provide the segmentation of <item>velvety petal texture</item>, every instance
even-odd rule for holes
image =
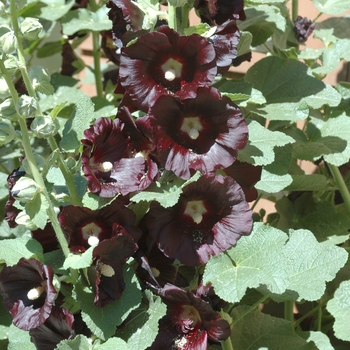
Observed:
[[[12,315],[14,325],[23,330],[29,330],[38,327],[44,323],[50,315],[54,300],[57,293],[52,283],[53,275],[53,271],[51,267],[46,265],[42,265],[39,261],[33,258],[29,259],[22,258],[15,266],[8,267],[4,267],[0,274],[0,290],[3,297],[3,302],[5,307]]]
[[[221,253],[236,244],[237,240],[242,236],[250,233],[252,225],[252,218],[249,206],[245,200],[243,191],[240,187],[232,178],[218,175],[210,177],[202,176],[197,182],[187,185],[180,196],[178,203],[169,208],[165,208],[156,202],[153,202],[145,220],[145,224],[151,236],[157,243],[160,250],[170,258],[176,258],[182,263],[189,266],[196,266],[206,263],[210,257]]]
[[[209,174],[217,170],[230,166],[236,160],[236,151],[244,148],[248,139],[248,128],[240,109],[226,97],[222,97],[216,88],[198,88],[196,97],[182,101],[172,96],[161,96],[149,110],[150,122],[150,130],[156,146],[156,153],[162,167],[173,172],[178,176],[184,179],[189,179],[192,171],[199,171],[204,174]]]
[[[61,341],[65,339],[70,339],[74,337],[75,333],[73,327],[74,317],[72,313],[65,309],[53,305],[52,311],[49,317],[43,324],[36,328],[30,330],[29,333],[32,341],[35,345],[37,350],[50,350],[55,349],[56,345]]]
[[[149,349],[152,350],[164,349],[199,350],[206,350],[208,345],[208,338],[212,341],[222,341],[227,339],[230,335],[230,327],[227,321],[220,318],[219,314],[213,310],[209,303],[194,295],[192,292],[183,290],[173,285],[167,284],[162,288],[157,291],[167,305],[167,314],[159,321],[159,332],[155,341]]]
[[[88,181],[89,191],[102,197],[113,197],[119,194],[126,195],[134,191],[141,190],[150,184],[152,175],[157,171],[154,168],[155,164],[150,162],[142,156],[138,156],[137,152],[129,137],[124,131],[124,124],[118,119],[112,120],[108,118],[99,118],[92,127],[84,132],[86,139],[81,140],[84,145],[82,159],[82,166],[84,174]],[[151,169],[150,173],[147,172]]]
[[[213,81],[217,72],[215,57],[215,51],[212,44],[202,37],[196,34],[188,36],[181,36],[175,31],[166,26],[161,26],[157,32],[148,33],[139,37],[137,42],[122,50],[120,65],[119,80],[127,95],[129,95],[135,105],[140,109],[147,112],[148,108],[154,104],[158,97],[168,94],[178,96],[182,99],[196,96],[196,89],[200,86],[209,86]]]
[[[117,197],[111,204],[97,210],[92,210],[87,208],[70,205],[63,208],[59,215],[59,222],[67,238],[70,250],[74,253],[79,253],[83,252],[91,246],[106,239],[110,239],[124,229],[137,241],[141,235],[141,230],[136,227],[136,216],[134,212],[125,206],[123,201]]]

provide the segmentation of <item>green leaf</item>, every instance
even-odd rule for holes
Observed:
[[[36,66],[37,67],[33,67],[29,72],[29,75],[33,88],[40,93],[47,95],[51,95],[54,91],[54,87],[50,84],[50,76],[46,69],[44,67]]]
[[[253,38],[252,34],[249,32],[241,30],[240,33],[240,40],[237,47],[237,57],[238,57],[247,53],[251,52],[251,46]]]
[[[261,178],[256,184],[255,187],[256,189],[269,193],[277,193],[281,191],[291,184],[293,180],[291,175],[287,174],[282,175],[278,175],[270,172],[265,169],[262,169]]]
[[[313,341],[319,350],[334,350],[334,348],[331,344],[330,340],[326,334],[319,331],[310,331],[307,340],[308,342]]]
[[[9,191],[7,183],[8,174],[7,174],[0,172],[0,200],[5,198],[9,195]]]
[[[301,350],[317,349],[314,345],[309,343],[294,332],[292,323],[283,319],[264,314],[258,310],[254,309],[246,315],[234,323],[231,334],[231,340],[235,350],[260,349],[266,349]],[[235,308],[231,314],[233,320],[237,319],[246,312],[250,308],[247,306],[239,306]]]
[[[331,15],[339,15],[349,10],[350,8],[350,4],[348,0],[313,0],[313,2],[315,6],[320,12],[325,13]]]
[[[244,149],[239,152],[239,160],[247,162],[256,165],[265,165],[269,164],[273,162],[275,158],[274,148],[277,146],[283,146],[289,143],[293,143],[294,139],[288,136],[281,132],[277,131],[271,131],[265,128],[255,121],[251,121],[248,126],[249,130],[249,140],[247,145]]]
[[[138,203],[142,201],[148,202],[155,201],[159,202],[164,208],[172,207],[177,203],[180,196],[183,188],[189,184],[198,180],[201,175],[200,172],[196,172],[190,179],[185,182],[181,179],[177,179],[169,183],[162,183],[156,182],[152,184],[145,190],[133,196],[131,199],[132,202]]]
[[[239,302],[245,294],[247,288],[256,288],[263,285],[276,296],[271,296],[278,301],[278,295],[282,295],[287,290],[297,292],[299,296],[298,300],[304,299],[312,301],[320,298],[325,290],[325,282],[332,280],[341,267],[347,262],[347,254],[345,250],[336,246],[327,246],[317,242],[311,231],[303,230],[295,231],[291,230],[289,240],[287,234],[275,228],[267,226],[261,223],[256,223],[251,234],[240,238],[236,246],[230,249],[224,254],[216,256],[209,260],[205,269],[203,280],[204,284],[211,282],[217,295],[229,302]],[[282,301],[286,296],[281,296]]]
[[[141,293],[139,284],[132,268],[127,264],[125,264],[123,270],[124,279],[126,286],[124,291],[120,299],[109,304],[101,308],[97,307],[94,303],[94,293],[89,289],[79,284],[76,287],[77,301],[81,303],[82,311],[82,317],[84,321],[89,328],[95,335],[103,340],[107,339],[115,334],[116,327],[124,321],[131,311],[138,307],[141,300]]]
[[[78,334],[77,336],[70,340],[62,340],[55,348],[55,349],[60,350],[91,350],[92,346],[90,341],[86,336]]]
[[[11,324],[10,328],[9,329],[9,336],[8,334],[9,339],[8,350],[20,350],[18,349],[35,350],[36,346],[30,341],[30,336],[28,331],[24,331]]]
[[[319,21],[316,25],[317,30],[320,30],[325,29],[325,30],[329,29],[333,31],[333,35],[341,39],[348,39],[350,36],[350,18],[348,17],[336,18],[332,17],[320,22]]]
[[[64,0],[43,0],[39,1],[47,5],[42,7],[40,9],[40,15],[39,13],[37,17],[45,19],[49,21],[56,21],[61,18],[71,9],[75,2],[74,0],[69,1],[67,2]]]
[[[255,47],[262,44],[266,42],[269,37],[277,30],[284,31],[286,26],[286,22],[285,18],[281,14],[279,8],[275,6],[269,6],[260,5],[252,7],[245,8],[246,20],[238,24],[240,30],[248,31],[253,34],[252,42],[252,46]]]
[[[17,264],[22,257],[28,259],[33,258],[31,257],[36,257],[40,258],[43,253],[42,247],[39,242],[26,235],[13,239],[8,239],[0,240],[0,261],[6,263],[7,266],[12,266]]]
[[[64,269],[70,269],[68,268],[79,269],[86,268],[90,266],[92,262],[92,256],[95,246],[92,246],[83,253],[81,254],[70,254],[65,260],[63,266]]]
[[[326,307],[330,314],[332,314],[335,320],[333,327],[336,337],[341,340],[350,341],[350,334],[349,330],[350,318],[350,281],[343,281],[338,288],[334,294],[334,298],[328,302]]]
[[[187,36],[194,34],[197,34],[207,38],[214,34],[216,30],[216,27],[210,27],[210,25],[206,23],[201,23],[194,26],[189,27],[184,29],[184,34]]]
[[[72,35],[81,30],[94,31],[99,32],[105,30],[109,30],[112,28],[112,24],[107,15],[107,13],[109,10],[105,5],[95,12],[90,11],[86,9],[81,8],[76,10],[71,11],[64,16],[61,21],[62,25],[63,34],[68,35]]]
[[[34,199],[26,204],[25,206],[25,210],[26,214],[30,217],[31,221],[39,228],[44,229],[47,223],[48,217],[47,208],[48,210],[49,205],[44,195],[45,194],[39,193],[41,194],[36,195]]]
[[[60,146],[67,152],[76,150],[81,145],[80,140],[84,138],[84,131],[90,127],[90,124],[94,118],[94,106],[90,98],[85,94],[77,103],[75,111],[66,123],[63,132],[62,141],[61,139]]]
[[[324,175],[316,174],[312,174],[306,175],[292,175],[293,182],[284,190],[293,191],[322,191],[326,188],[328,184],[328,180],[327,179]]]
[[[108,339],[105,343],[99,345],[99,346],[92,348],[95,350],[127,350],[129,349],[127,346],[126,342],[123,340],[122,339],[113,337],[113,338]]]

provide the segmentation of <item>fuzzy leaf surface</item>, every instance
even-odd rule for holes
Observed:
[[[313,2],[315,6],[320,12],[325,13],[331,15],[339,15],[345,12],[350,9],[350,4],[348,0],[313,0]]]

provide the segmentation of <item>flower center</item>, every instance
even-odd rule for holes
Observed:
[[[182,311],[177,315],[176,324],[178,326],[178,330],[183,333],[188,333],[199,327],[201,323],[201,319],[199,314],[198,312],[193,306],[189,305],[181,305]]]
[[[181,126],[180,130],[188,134],[189,136],[192,140],[196,140],[197,139],[199,135],[199,130],[200,132],[203,128],[202,123],[201,125],[200,118],[198,117],[187,117],[186,119],[185,117]]]
[[[101,275],[102,275],[106,277],[111,277],[115,275],[115,272],[113,268],[109,265],[105,264],[101,262],[98,265],[99,270]]]
[[[164,73],[164,75],[165,79],[169,81],[173,81],[174,79],[179,78],[181,77],[182,69],[183,64],[177,61],[172,58],[169,58],[161,67]]]
[[[155,277],[159,277],[160,276],[160,272],[157,268],[151,267],[151,270],[154,276]]]
[[[106,162],[98,163],[90,166],[91,169],[93,170],[97,170],[103,172],[108,172],[112,170],[113,168],[113,164],[111,162],[107,161]]]
[[[102,228],[97,225],[93,222],[92,222],[82,227],[82,231],[83,237],[84,239],[88,240],[88,243],[90,246],[95,245],[99,243],[99,240],[98,235],[102,232]]]
[[[194,222],[197,224],[201,223],[203,216],[207,211],[202,200],[197,200],[193,201],[189,201],[186,206],[184,213],[185,214],[191,216]]]
[[[45,290],[46,289],[42,286],[40,286],[38,287],[32,288],[32,289],[28,291],[27,296],[28,299],[33,301],[38,299]]]

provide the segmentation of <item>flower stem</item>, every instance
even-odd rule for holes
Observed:
[[[294,328],[296,328],[306,319],[312,315],[317,311],[323,307],[330,299],[331,298],[327,298],[327,299],[321,302],[314,308],[305,314],[297,320],[294,323]]]
[[[93,70],[95,78],[96,92],[98,97],[103,97],[103,81],[100,62],[101,57],[100,52],[100,43],[99,32],[97,31],[92,31],[93,50],[94,70]],[[90,6],[93,12],[96,12],[99,8],[98,4],[94,0],[90,0]]]
[[[227,338],[229,339],[227,339],[221,343],[221,346],[222,350],[233,350],[233,347],[232,342],[230,337]]]
[[[289,321],[294,322],[294,311],[293,313],[294,305],[294,301],[292,300],[288,300],[284,302],[284,318]]]
[[[261,298],[248,309],[243,313],[239,315],[240,316],[233,320],[230,326],[231,330],[232,330],[233,327],[235,323],[236,323],[247,315],[252,311],[256,309],[259,305],[269,298],[269,297],[270,296],[266,295]]]
[[[294,22],[298,15],[299,0],[292,0],[292,21]]]
[[[61,156],[61,154],[59,154],[58,163],[59,161],[59,167],[65,179],[66,183],[70,196],[72,204],[77,206],[81,206],[83,204],[82,203],[79,196],[78,195],[74,181],[74,178],[68,169],[65,162],[64,161]],[[49,144],[52,150],[52,151],[59,150],[59,148],[55,139],[52,135],[48,139]]]
[[[344,201],[346,207],[349,213],[350,213],[350,194],[342,175],[337,167],[331,164],[327,163],[327,164],[332,176],[333,177],[338,188]]]
[[[178,9],[174,6],[169,4],[168,7],[168,23],[169,27],[175,30],[176,31],[178,30],[177,25],[177,13],[176,9]]]

